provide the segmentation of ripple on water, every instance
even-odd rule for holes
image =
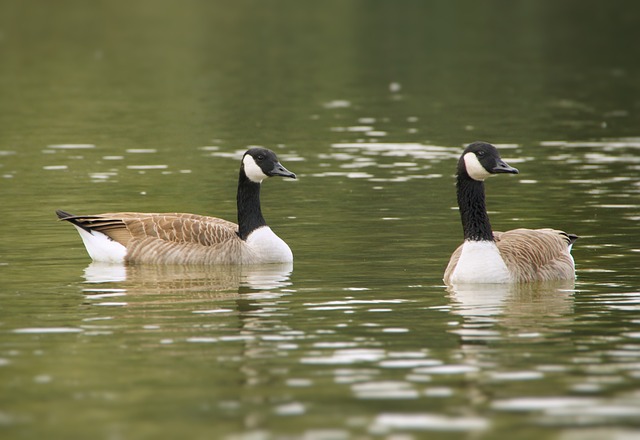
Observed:
[[[385,368],[407,368],[430,367],[442,365],[442,361],[434,359],[386,359],[379,363],[380,367]]]
[[[276,406],[274,410],[275,413],[282,416],[294,415],[298,415],[306,413],[306,407],[302,403],[296,402],[292,402],[285,404]]]
[[[428,397],[435,397],[442,398],[449,397],[453,396],[454,392],[453,388],[439,386],[441,387],[431,387],[424,390],[424,395]]]
[[[249,145],[242,149],[238,149],[232,152],[217,151],[220,147],[200,147],[201,150],[207,151],[211,151],[210,156],[231,159],[236,160],[240,160],[248,149],[255,147],[266,148],[260,145]],[[300,162],[305,161],[305,158],[291,151],[279,153],[276,149],[276,153],[278,153],[278,158],[283,162]],[[292,181],[290,178],[288,181]]]
[[[595,398],[554,397],[544,398],[520,398],[500,400],[493,403],[492,408],[500,411],[523,412],[539,412],[538,420],[542,425],[557,426],[575,425],[584,426],[590,426],[611,423],[635,423],[638,419],[638,396],[624,398],[609,399]]]
[[[498,400],[492,403],[491,407],[495,410],[513,412],[524,412],[555,409],[562,408],[584,408],[598,404],[600,400],[595,398],[571,397],[523,397],[519,398]]]
[[[386,327],[388,328],[383,328],[382,331],[384,333],[408,333],[410,330],[408,328],[394,327]]]
[[[127,149],[126,151],[127,153],[136,154],[145,154],[156,153],[157,151],[157,149]]]
[[[214,337],[191,337],[186,339],[187,342],[192,343],[215,343],[219,341],[219,339]]]
[[[290,387],[308,387],[313,385],[313,381],[309,379],[305,378],[291,378],[286,380],[286,385]]]
[[[113,177],[119,176],[117,171],[106,171],[104,172],[93,172],[89,173],[89,177],[90,177],[92,181],[97,182],[101,181],[105,181]]]
[[[317,174],[313,176],[324,177],[339,175],[349,178],[364,178],[374,182],[404,182],[414,179],[424,179],[441,178],[443,174],[429,174],[424,172],[438,162],[458,157],[461,150],[457,147],[447,147],[417,143],[371,142],[344,142],[331,144],[336,151],[322,157],[342,162],[338,167],[343,168],[353,168],[374,167],[382,169],[392,168],[396,175],[391,177],[381,177],[362,172],[358,173],[341,173],[331,172]],[[377,131],[369,131],[365,133],[371,137],[384,136],[387,132]],[[387,163],[380,163],[379,158],[396,158],[402,160],[397,160],[391,164]],[[344,131],[349,131],[346,127]]]
[[[544,378],[544,373],[537,371],[511,371],[509,372],[495,372],[490,375],[491,380],[500,382],[507,381],[522,381],[535,380]]]
[[[358,152],[387,157],[398,157],[434,161],[445,160],[457,158],[460,153],[460,148],[456,147],[447,147],[417,143],[395,143],[373,142],[364,142],[360,143],[333,143],[331,147],[340,150],[345,150],[352,154]]]
[[[337,300],[315,303],[304,303],[305,306],[321,306],[344,305],[379,304],[396,304],[408,302],[408,300],[401,299],[385,300],[365,300],[348,299],[344,300]],[[354,288],[349,290],[355,290]]]
[[[453,365],[444,365],[428,367],[416,368],[414,371],[417,373],[447,375],[474,373],[479,371],[479,368],[474,366],[468,365]]]
[[[634,137],[630,137],[628,138],[617,138],[605,139],[601,141],[544,141],[539,144],[543,146],[561,147],[578,148],[601,148],[607,151],[624,148],[640,148],[640,138]]]
[[[313,347],[318,348],[349,348],[356,347],[358,343],[350,341],[338,342],[331,342],[327,341],[325,342],[319,342],[313,343]]]
[[[169,165],[162,164],[158,164],[156,165],[127,165],[127,169],[136,170],[144,170],[163,169],[167,169]]]
[[[402,303],[408,301],[403,299],[391,300],[365,300],[348,299],[344,300],[338,300],[314,303],[306,303],[304,304],[309,311],[326,311],[335,310],[352,311],[357,309],[362,306],[367,305],[394,304]],[[370,308],[366,311],[373,312],[388,312],[393,310],[390,308]]]
[[[415,399],[419,397],[419,392],[413,388],[412,383],[401,381],[374,381],[370,382],[363,382],[352,385],[352,390],[358,399],[382,399],[386,400],[391,399]]]
[[[235,311],[231,309],[220,308],[220,309],[200,310],[193,311],[192,313],[197,314],[212,314],[227,313],[231,313]]]
[[[304,364],[314,364],[337,365],[345,365],[363,362],[375,362],[385,358],[385,351],[381,349],[373,349],[362,348],[358,349],[347,349],[337,350],[332,354],[328,356],[324,356],[304,357],[299,361]]]
[[[21,328],[12,330],[13,333],[24,334],[50,334],[73,333],[79,333],[85,331],[81,328],[65,327],[34,327],[32,328]]]
[[[360,125],[358,126],[337,127],[333,127],[332,126],[331,131],[338,132],[368,132],[374,130],[374,127],[369,125]]]
[[[322,105],[327,109],[333,109],[346,108],[351,107],[351,102],[347,100],[333,100],[331,101],[326,102]]]
[[[374,433],[384,433],[393,429],[419,430],[428,431],[473,431],[484,430],[488,428],[490,424],[487,419],[479,417],[452,417],[444,415],[427,413],[384,413],[377,416],[371,429]]]
[[[47,148],[53,149],[68,150],[94,149],[96,146],[92,144],[58,144],[54,145],[49,145]]]
[[[380,371],[376,369],[362,368],[342,368],[334,370],[335,379],[334,377],[335,383],[342,384],[348,384],[359,383],[368,381],[372,381],[380,372]]]

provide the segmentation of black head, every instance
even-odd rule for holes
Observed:
[[[491,144],[484,142],[474,142],[466,147],[458,163],[458,175],[466,174],[474,180],[481,181],[494,174],[505,173],[518,174],[518,170],[510,166],[502,160],[496,147]]]
[[[280,164],[276,155],[273,151],[259,147],[254,147],[245,152],[242,161],[241,167],[248,179],[258,184],[267,177],[278,176],[296,178],[295,174],[289,171]]]

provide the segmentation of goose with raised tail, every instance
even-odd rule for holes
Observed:
[[[492,231],[485,203],[484,179],[500,173],[518,174],[518,170],[510,166],[502,160],[496,147],[486,142],[475,142],[466,147],[459,160],[457,171],[457,196],[464,234],[464,242],[454,252],[445,271],[443,281],[450,285],[472,283],[513,283],[575,279],[575,266],[571,251],[572,245],[579,237],[559,230],[549,229],[517,229],[504,232]]]
[[[146,213],[126,212],[91,215],[75,215],[62,211],[57,211],[58,217],[73,224],[78,231],[91,258],[95,261],[119,263],[184,264],[219,265],[281,263],[293,262],[293,255],[288,245],[268,227],[261,211],[260,192],[262,181],[269,177],[278,176],[296,179],[295,175],[281,165],[275,153],[265,148],[251,148],[243,156],[240,167],[237,195],[238,225],[219,218],[183,213]]]

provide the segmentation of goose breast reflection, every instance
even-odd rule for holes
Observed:
[[[172,265],[125,265],[93,261],[84,269],[84,277],[86,282],[96,287],[88,289],[93,292],[102,290],[99,286],[106,284],[111,286],[122,287],[128,294],[153,293],[199,293],[229,291],[237,293],[239,289],[244,288],[255,290],[265,290],[281,288],[291,285],[290,277],[293,270],[293,263],[287,263],[256,265],[202,266]],[[112,293],[113,289],[110,288],[105,290]]]
[[[465,149],[458,163],[456,188],[465,241],[454,252],[444,273],[444,282],[448,284],[481,283],[513,283],[575,279],[574,261],[570,251],[578,236],[558,230],[552,229],[517,229],[504,232],[492,231],[485,203],[484,180],[488,177],[501,173],[518,174],[518,170],[510,166],[502,160],[496,147],[486,142],[474,142]]]
[[[243,156],[240,168],[237,195],[237,208],[238,224],[217,218],[192,214],[174,213],[163,214],[126,212],[91,215],[73,215],[63,211],[57,211],[58,217],[71,223],[76,227],[91,258],[95,261],[115,263],[191,264],[204,265],[233,265],[293,262],[293,255],[288,245],[269,228],[261,212],[260,191],[263,179],[274,176],[296,178],[295,174],[283,167],[274,152],[263,148],[251,148]]]

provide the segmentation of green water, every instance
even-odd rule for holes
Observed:
[[[0,239],[0,434],[2,438],[193,439],[416,439],[420,438],[621,439],[640,437],[640,291],[638,222],[640,218],[640,57],[638,51],[640,8],[635,2],[461,1],[262,1],[92,1],[21,2],[0,0]],[[77,213],[120,211],[184,211],[235,219],[235,191],[240,155],[250,144],[273,148],[298,181],[268,180],[263,187],[263,213],[273,229],[294,250],[295,266],[246,268],[114,267],[91,264],[74,228],[56,221],[55,208]],[[453,176],[462,145],[480,139],[498,144],[504,158],[521,173],[487,181],[489,210],[494,228],[555,227],[582,236],[574,247],[577,282],[448,292],[440,280],[451,253],[461,240]]]

